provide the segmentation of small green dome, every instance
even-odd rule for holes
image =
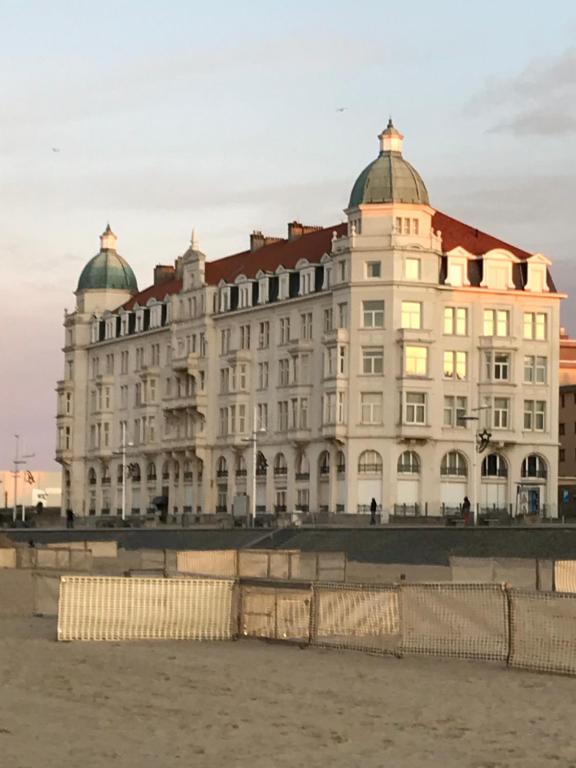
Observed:
[[[77,291],[103,289],[121,290],[131,293],[138,293],[137,280],[129,264],[116,252],[116,237],[108,225],[106,230],[101,237],[101,251],[89,261],[83,269],[79,279]]]
[[[363,170],[353,186],[348,207],[352,208],[363,204],[392,203],[407,203],[429,205],[429,199],[426,187],[418,172],[403,158],[401,150],[403,136],[395,128],[390,119],[387,129],[380,134],[381,150],[379,156]]]

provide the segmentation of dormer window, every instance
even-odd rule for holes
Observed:
[[[322,286],[323,290],[329,290],[331,286],[332,278],[332,266],[327,264],[324,267],[324,271],[323,282]]]
[[[155,328],[160,327],[162,323],[162,304],[154,304],[150,309],[150,327]]]
[[[127,336],[129,333],[129,318],[131,316],[127,313],[121,314],[120,325],[120,336]]]
[[[258,304],[264,304],[268,303],[269,299],[269,281],[267,277],[261,277],[258,282]]]
[[[468,278],[468,260],[477,258],[464,249],[459,247],[447,253],[447,272],[445,284],[454,287],[470,286],[470,282]]]
[[[527,278],[525,290],[540,293],[549,291],[547,279],[547,267],[551,262],[541,254],[535,254],[527,261]]]
[[[313,292],[314,284],[314,274],[312,270],[307,270],[300,273],[300,295],[306,295]]]
[[[279,299],[285,299],[289,298],[289,273],[284,273],[279,276]]]
[[[513,264],[518,261],[517,257],[504,249],[490,251],[483,256],[483,278],[480,285],[489,289],[502,290],[515,289],[512,273]]]
[[[136,311],[135,322],[135,331],[140,332],[144,330],[144,312],[143,308]]]
[[[239,291],[238,304],[239,308],[246,308],[252,305],[251,297],[252,298],[252,283],[246,283],[239,286]]]
[[[91,327],[91,343],[97,343],[99,340],[99,321],[96,317],[92,322]]]
[[[106,318],[105,327],[105,339],[111,339],[115,338],[116,334],[116,317]]]
[[[227,285],[220,288],[219,295],[219,312],[225,312],[229,311],[230,307],[230,289]]]

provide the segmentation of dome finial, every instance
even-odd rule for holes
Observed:
[[[191,249],[194,250],[198,250],[198,240],[196,231],[195,226],[192,230],[191,239]]]
[[[117,238],[111,228],[108,222],[105,230],[100,237],[101,250],[110,250],[115,251],[117,243]]]
[[[387,127],[378,137],[380,141],[380,152],[402,152],[403,138],[405,137],[396,129],[390,115]]]

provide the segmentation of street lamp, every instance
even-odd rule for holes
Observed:
[[[471,469],[472,475],[473,516],[473,523],[476,527],[478,518],[478,491],[477,468],[477,454],[481,453],[487,448],[492,436],[485,427],[481,432],[476,429],[474,433],[474,441],[472,449],[472,465]],[[479,421],[479,415],[464,415],[459,417],[459,420],[464,422],[473,421]],[[477,412],[489,409],[491,407],[486,405],[471,409],[472,412]]]
[[[17,509],[18,505],[17,500],[19,467],[26,464],[27,459],[34,457],[35,453],[20,455],[20,435],[16,434],[14,436],[16,441],[15,456],[13,461],[14,467],[14,493],[13,516],[13,521],[15,524],[17,517]],[[25,511],[23,505],[22,514],[22,520],[24,523],[25,517]]]
[[[126,484],[129,473],[126,466],[126,448],[134,446],[134,442],[126,442],[126,423],[124,420],[121,424],[121,450],[113,452],[113,455],[120,455],[122,458],[122,491],[121,508],[122,506],[121,517],[122,521],[125,521],[126,517]]]
[[[249,514],[253,526],[255,525],[256,515],[256,490],[257,468],[257,433],[266,433],[266,429],[262,427],[258,430],[257,421],[257,408],[255,405],[253,413],[253,427],[252,432],[249,438],[244,438],[244,441],[251,443],[252,447],[251,487],[250,498],[250,510]]]

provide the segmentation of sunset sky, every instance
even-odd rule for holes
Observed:
[[[201,247],[211,259],[245,249],[252,229],[283,235],[290,219],[322,226],[340,222],[354,178],[377,153],[377,136],[391,114],[405,137],[405,155],[424,177],[434,207],[530,251],[541,251],[553,259],[553,275],[560,290],[576,295],[572,226],[576,218],[576,8],[573,2],[540,3],[533,0],[487,0],[475,4],[452,1],[398,3],[309,0],[198,3],[193,0],[92,2],[0,0],[2,23],[0,129],[0,259],[3,296],[0,308],[0,469],[10,468],[16,431],[23,436],[26,451],[37,453],[30,466],[54,470],[56,380],[63,377],[62,322],[64,308],[73,309],[75,286],[84,263],[98,251],[98,237],[109,220],[119,239],[119,251],[135,269],[141,289],[150,283],[154,264],[171,262],[186,249],[192,227],[196,227]],[[576,335],[576,317],[572,298],[564,303],[564,323]]]

